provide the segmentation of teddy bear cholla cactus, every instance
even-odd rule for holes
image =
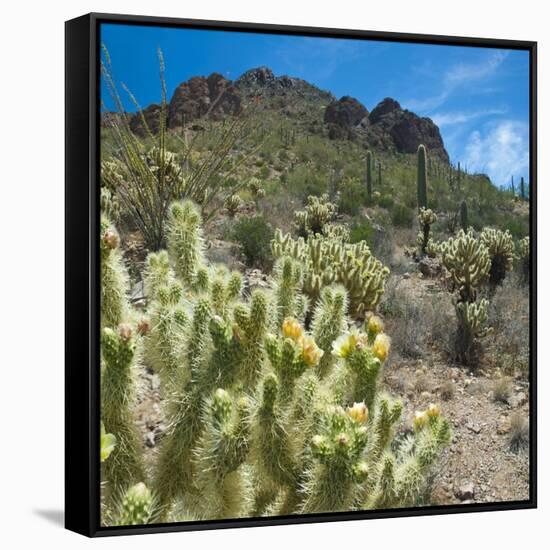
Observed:
[[[348,295],[350,312],[355,317],[361,318],[369,311],[376,307],[384,291],[385,282],[389,274],[389,269],[373,256],[368,246],[364,241],[354,244],[348,244],[345,233],[341,235],[333,233],[330,237],[322,234],[311,236],[306,240],[302,238],[294,239],[289,235],[277,230],[271,245],[272,253],[275,258],[290,256],[299,262],[303,270],[303,291],[310,299],[313,307],[317,301],[323,288],[332,284],[338,283],[344,286]]]
[[[511,233],[508,231],[503,231],[491,228],[484,228],[480,235],[480,239],[487,249],[491,259],[491,265],[489,273],[489,283],[494,287],[502,283],[508,271],[512,269],[515,257],[515,247]]]
[[[530,267],[530,237],[528,236],[519,241],[519,256],[521,272],[522,279],[524,283],[529,283]]]
[[[295,221],[299,234],[306,238],[310,233],[317,234],[322,232],[324,226],[334,220],[337,212],[337,206],[331,202],[327,193],[320,196],[310,195],[307,199],[307,203],[304,210],[295,212]]]
[[[480,239],[476,239],[472,232],[465,233],[461,229],[456,238],[452,238],[442,244],[440,248],[444,266],[449,270],[457,292],[454,300],[457,319],[456,349],[457,357],[466,364],[473,364],[477,357],[477,339],[487,333],[484,325],[487,319],[488,300],[484,299],[477,301],[478,290],[488,279],[491,267],[491,261],[488,249]]]
[[[421,231],[419,233],[417,239],[417,243],[420,249],[420,253],[423,255],[434,250],[434,243],[430,236],[431,227],[437,220],[437,216],[433,210],[421,207],[418,216],[418,220]]]
[[[202,253],[200,214],[190,202],[172,206],[168,234],[168,254],[149,258],[145,285],[148,290],[146,329],[141,336],[132,324],[103,330],[102,351],[106,371],[102,413],[107,431],[118,441],[104,465],[105,492],[115,483],[122,498],[139,482],[147,483],[152,501],[148,522],[272,515],[410,505],[421,492],[428,473],[448,439],[448,426],[439,414],[432,427],[414,431],[403,448],[394,442],[393,433],[403,406],[379,391],[380,375],[391,345],[380,318],[370,314],[362,329],[354,328],[349,315],[351,300],[345,285],[324,285],[312,309],[311,330],[306,330],[301,261],[283,255],[271,290],[254,292],[246,299],[241,298],[242,278],[207,262]],[[143,448],[136,440],[131,412],[135,390],[136,346],[144,345],[143,361],[160,373],[166,431],[146,473],[141,462]],[[112,523],[127,521],[110,502]],[[339,258],[345,254],[338,250],[332,257]],[[337,272],[339,266],[325,266]],[[147,494],[141,485],[137,493]]]

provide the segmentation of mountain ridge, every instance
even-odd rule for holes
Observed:
[[[366,148],[385,151],[410,154],[415,153],[420,143],[424,144],[433,155],[448,163],[449,159],[439,128],[431,119],[402,108],[397,100],[387,97],[380,101],[370,112],[364,104],[354,97],[346,95],[338,99],[332,94],[300,78],[286,75],[276,76],[269,67],[261,66],[246,71],[233,81],[215,71],[208,76],[194,76],[179,84],[174,91],[168,103],[166,124],[169,129],[180,128],[192,122],[196,125],[200,119],[222,120],[226,117],[240,115],[253,100],[262,109],[279,110],[289,119],[296,118],[296,112],[301,112],[308,106],[315,106],[307,112],[307,128],[311,133],[322,134],[332,140],[338,139],[358,141]],[[144,108],[141,113],[130,114],[130,127],[138,135],[145,135],[142,114],[153,133],[157,132],[159,126],[160,104],[153,103]]]

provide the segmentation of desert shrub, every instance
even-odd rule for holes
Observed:
[[[262,215],[250,218],[241,218],[235,225],[232,232],[233,238],[239,245],[242,252],[246,260],[247,265],[252,266],[260,267],[264,269],[269,267],[270,263],[270,242],[273,236],[273,230]]]
[[[360,220],[354,220],[351,225],[350,230],[350,243],[356,243],[361,241],[365,241],[371,248],[374,240],[375,232],[369,220],[365,218],[361,218]]]
[[[396,204],[393,209],[392,214],[392,224],[397,227],[411,227],[414,219],[414,211],[412,208],[405,206],[401,204]]]
[[[439,392],[441,397],[444,401],[448,401],[452,400],[455,394],[456,390],[454,382],[451,380],[447,380],[442,383]]]
[[[507,403],[511,395],[512,391],[512,382],[510,378],[506,376],[503,376],[494,381],[493,386],[493,396],[494,400],[498,402]]]
[[[338,203],[339,211],[344,214],[354,216],[358,214],[367,200],[367,193],[365,185],[356,180],[351,179],[345,181],[340,188],[340,195]]]
[[[518,412],[511,415],[510,420],[509,445],[511,451],[517,453],[522,450],[527,448],[529,444],[529,420],[523,414]]]
[[[393,197],[386,195],[382,195],[378,200],[378,205],[383,208],[388,210],[392,209],[394,205],[394,201]]]

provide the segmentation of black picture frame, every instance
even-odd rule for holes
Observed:
[[[537,42],[321,28],[92,13],[65,22],[66,57],[66,139],[65,146],[66,164],[65,247],[66,253],[65,290],[65,528],[90,537],[180,531],[397,517],[525,509],[537,507],[537,337],[536,333],[537,303]],[[99,412],[99,187],[98,183],[100,114],[99,105],[99,26],[103,22],[156,26],[339,38],[346,38],[491,48],[503,48],[528,51],[530,58],[530,239],[531,252],[530,293],[530,499],[523,501],[480,503],[371,511],[365,511],[161,524],[143,526],[101,527],[99,515],[99,433],[100,429]]]

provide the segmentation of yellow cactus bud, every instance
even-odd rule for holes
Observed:
[[[368,409],[364,402],[354,403],[353,407],[348,408],[347,415],[351,418],[356,422],[360,424],[366,424],[368,420]]]
[[[422,428],[427,424],[428,418],[426,411],[416,411],[414,417],[413,426],[415,430],[418,430]]]
[[[372,315],[369,319],[367,323],[367,330],[372,334],[377,334],[383,332],[384,328],[384,324],[381,318],[375,315]]]
[[[350,354],[356,347],[357,343],[357,333],[348,333],[341,336],[335,341],[333,343],[333,348],[332,352],[335,356],[343,358],[347,358]]]
[[[376,337],[372,347],[372,351],[377,358],[381,361],[385,361],[389,354],[391,342],[391,338],[384,333],[379,333]]]
[[[114,449],[116,444],[116,437],[112,434],[106,432],[103,422],[101,422],[100,429],[100,461],[103,462],[108,458]]]
[[[300,341],[302,348],[302,356],[305,363],[309,366],[314,366],[318,365],[320,360],[324,352],[316,344],[313,338],[309,336],[304,336]]]
[[[431,418],[438,417],[440,414],[440,406],[437,404],[432,404],[434,403],[430,404],[426,412],[429,417]]]
[[[282,332],[284,336],[290,338],[295,341],[298,341],[300,337],[302,337],[303,333],[303,329],[297,320],[292,318],[288,318],[284,320],[282,327]]]

